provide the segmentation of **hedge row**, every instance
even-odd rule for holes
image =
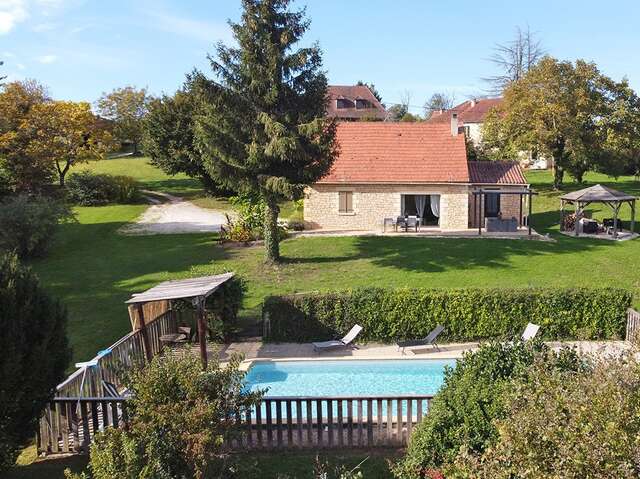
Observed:
[[[434,289],[393,289],[367,288],[327,293],[315,293],[267,297],[263,305],[263,320],[268,321],[267,341],[305,342],[330,338],[344,334],[356,323],[365,327],[359,338],[364,341],[392,342],[399,339],[411,339],[425,337],[438,323],[446,326],[445,339],[451,341],[467,341],[520,335],[527,323],[532,322],[542,326],[540,333],[544,339],[617,339],[625,336],[626,312],[632,301],[632,294],[628,290],[609,288],[587,289],[513,289],[509,290],[463,289],[446,290]]]

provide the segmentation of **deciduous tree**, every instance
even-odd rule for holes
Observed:
[[[595,64],[579,60],[574,63],[546,57],[530,70],[518,81],[505,88],[503,105],[488,115],[483,127],[483,140],[486,149],[507,158],[515,158],[520,151],[532,150],[554,160],[554,188],[560,188],[565,170],[580,182],[586,171],[594,169],[603,156],[603,141],[602,128],[603,120],[611,116],[613,101],[621,85],[599,72]]]
[[[511,41],[501,44],[497,44],[494,48],[494,54],[490,57],[490,61],[498,68],[499,74],[484,79],[489,83],[492,93],[496,94],[500,94],[510,85],[521,78],[545,56],[545,51],[540,40],[530,30],[527,25],[526,31],[517,26],[515,36]]]
[[[231,189],[222,188],[213,178],[203,163],[202,157],[196,147],[194,139],[194,129],[197,116],[202,113],[202,104],[195,93],[186,87],[172,96],[166,95],[151,101],[149,105],[149,110],[144,123],[144,136],[143,145],[145,153],[151,157],[151,162],[167,173],[173,175],[183,173],[191,177],[198,178],[203,184],[207,192],[214,195],[227,195],[232,193]]]
[[[27,130],[24,134],[32,136],[26,148],[26,153],[32,157],[46,159],[55,165],[59,180],[60,186],[64,186],[65,177],[71,167],[77,164],[104,157],[109,149],[113,147],[113,142],[110,133],[101,127],[91,110],[89,103],[64,101],[50,101],[37,104],[33,107],[28,116],[19,128]]]
[[[0,96],[0,167],[9,184],[9,189],[13,191],[38,192],[51,183],[55,175],[55,170],[52,162],[47,158],[30,155],[28,149],[35,133],[33,129],[27,127],[32,116],[32,111],[37,107],[50,100],[46,90],[42,85],[32,79],[21,82],[13,82],[5,85]]]
[[[454,105],[455,98],[453,94],[444,92],[435,93],[425,102],[424,107],[425,118],[430,118],[433,113],[437,111],[451,109]]]
[[[295,48],[309,26],[304,10],[296,11],[289,10],[290,0],[243,0],[242,21],[230,24],[238,47],[218,44],[216,57],[210,60],[215,77],[212,81],[199,71],[190,76],[190,82],[204,99],[203,113],[198,117],[196,127],[196,143],[208,172],[225,187],[260,197],[268,204],[264,220],[264,235],[267,261],[276,262],[280,257],[277,221],[279,210],[278,201],[302,198],[304,187],[322,178],[329,170],[336,156],[335,122],[325,116],[327,79],[322,69],[322,54],[318,45]]]
[[[133,155],[139,154],[139,146],[142,140],[144,128],[143,123],[144,118],[148,111],[148,106],[151,98],[148,94],[146,89],[137,89],[132,86],[127,86],[122,88],[116,89],[109,93],[104,93],[97,103],[97,106],[100,116],[113,122],[114,128],[114,135],[121,142],[131,142],[133,146]]]

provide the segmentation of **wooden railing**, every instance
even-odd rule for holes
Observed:
[[[627,309],[627,316],[626,339],[628,341],[635,341],[638,337],[639,332],[640,334],[640,312],[637,311],[631,308]]]
[[[122,398],[99,398],[77,397],[75,398],[57,398],[51,401],[45,409],[41,419],[37,437],[37,445],[39,454],[51,454],[86,453],[96,433],[108,427],[123,427],[128,420],[126,399]]]
[[[96,356],[97,365],[86,369],[79,369],[67,378],[64,382],[57,386],[56,397],[100,397],[105,396],[102,386],[102,380],[110,382],[117,386],[121,386],[119,375],[120,370],[130,368],[134,365],[144,362],[145,358],[144,344],[141,331],[130,332],[106,350],[105,354]],[[146,325],[149,347],[149,358],[158,355],[162,350],[163,345],[159,338],[163,335],[177,332],[177,325],[173,311],[168,311]]]
[[[279,449],[381,447],[401,447],[407,444],[413,429],[428,414],[432,395],[421,396],[329,397],[271,397],[263,399],[259,406],[236,417],[239,433],[227,441],[230,449]],[[86,453],[95,434],[107,427],[121,427],[128,421],[126,400],[122,398],[57,398],[50,402],[40,423],[38,438],[38,451],[45,454],[68,453]]]

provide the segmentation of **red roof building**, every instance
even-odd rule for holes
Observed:
[[[328,94],[327,115],[343,121],[372,120],[384,120],[386,117],[386,110],[366,85],[340,86],[332,85],[328,87]]]
[[[329,173],[306,190],[304,213],[306,227],[330,230],[362,230],[373,231],[384,229],[385,225],[398,225],[398,218],[413,218],[414,229],[431,228],[438,230],[465,230],[476,227],[481,218],[490,218],[492,225],[515,225],[521,228],[525,223],[523,215],[523,197],[528,194],[528,185],[519,164],[509,162],[468,162],[465,139],[459,132],[457,117],[452,116],[449,124],[422,122],[340,122],[337,128],[338,155]],[[479,195],[484,197],[479,203]]]
[[[442,124],[428,124],[424,122],[356,122],[339,124],[337,128],[337,139],[340,151],[331,171],[320,183],[437,183],[442,182],[469,183],[469,175],[464,138],[462,135],[452,135],[450,127]]]
[[[427,122],[432,123],[449,123],[452,113],[457,113],[460,126],[471,123],[483,123],[486,116],[492,109],[500,106],[503,100],[502,98],[484,98],[480,99],[468,100],[450,109],[433,113]]]

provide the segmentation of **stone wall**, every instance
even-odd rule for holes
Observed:
[[[468,228],[468,210],[469,192],[468,185],[325,185],[317,184],[307,189],[305,197],[304,216],[306,226],[314,229],[341,230],[359,230],[378,231],[382,230],[384,218],[395,218],[402,213],[401,198],[403,194],[422,194],[433,195],[437,194],[441,195],[440,212],[440,228],[444,230],[459,230]],[[353,191],[353,213],[338,213],[338,191]]]
[[[500,211],[503,218],[507,219],[514,218],[519,219],[520,211],[520,195],[506,194],[500,196]],[[468,204],[469,210],[469,228],[478,228],[476,205],[473,194],[469,194]],[[527,216],[526,197],[524,197],[522,201],[522,212],[523,218]],[[522,191],[524,188],[511,187],[509,188],[500,188],[504,191]],[[477,206],[479,206],[480,200],[480,196],[477,200]]]

